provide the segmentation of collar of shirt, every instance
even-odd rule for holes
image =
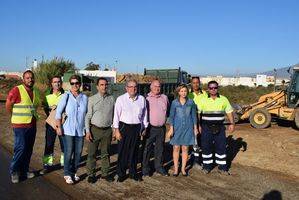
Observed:
[[[133,101],[136,101],[138,98],[138,94],[135,94],[137,95],[133,98],[130,97],[128,93],[126,93],[127,98],[128,98]]]
[[[98,92],[98,97],[103,98],[107,97],[109,95],[106,93],[103,95],[99,93]]]
[[[160,94],[158,94],[156,95],[151,92],[149,93],[148,94],[149,97],[154,97],[158,98],[162,95]]]
[[[220,98],[220,94],[218,92],[217,94],[217,98]],[[208,92],[208,98],[211,98],[211,96]]]

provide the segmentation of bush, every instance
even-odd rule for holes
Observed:
[[[53,76],[63,76],[64,73],[68,71],[72,71],[76,69],[75,66],[75,65],[72,61],[68,60],[66,60],[63,58],[58,58],[56,57],[51,60],[49,60],[42,62],[38,65],[38,67],[33,70],[35,74],[36,78],[36,82],[44,85],[48,85],[50,80]]]

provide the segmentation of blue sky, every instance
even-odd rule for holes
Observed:
[[[173,67],[180,66],[187,71],[194,74],[228,74],[260,72],[299,63],[299,0],[241,0],[231,1],[215,0],[211,1],[195,0],[176,1],[150,0],[146,1],[114,0],[95,0],[91,1],[61,0],[0,0],[0,70],[24,70],[27,56],[28,64],[35,58],[40,61],[43,55],[45,59],[50,59],[56,56],[72,60],[78,68],[84,67],[87,63],[92,61],[101,65],[116,66],[120,72],[142,72],[144,67],[152,68]]]

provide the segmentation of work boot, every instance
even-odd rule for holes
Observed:
[[[96,176],[94,175],[90,175],[89,177],[88,175],[87,181],[88,183],[92,183],[92,184],[96,182],[97,180]]]
[[[64,154],[62,152],[60,159],[60,164],[62,168],[64,165]]]
[[[101,178],[108,182],[113,182],[114,180],[114,178],[108,175],[104,176],[101,177]]]
[[[209,174],[210,172],[210,170],[206,169],[205,170],[204,168],[200,171],[205,174]]]
[[[35,177],[35,174],[32,172],[27,172],[26,175],[27,179],[30,179]]]
[[[41,175],[43,175],[49,173],[50,170],[47,168],[42,169],[39,173]]]
[[[218,173],[220,173],[222,175],[226,175],[227,176],[231,175],[229,171],[225,170],[219,170],[218,168]]]
[[[15,183],[13,184],[18,183],[19,183],[19,174],[17,172],[13,172],[11,175],[11,179],[12,183]]]

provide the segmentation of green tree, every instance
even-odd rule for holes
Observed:
[[[91,62],[87,64],[85,68],[85,70],[99,70],[100,69],[100,65],[98,64],[96,64],[92,62]]]
[[[50,60],[44,61],[38,64],[38,66],[33,70],[35,74],[37,83],[45,84],[49,84],[50,79],[54,76],[63,76],[65,72],[70,71],[74,71],[76,70],[74,62],[73,62],[70,60],[65,60],[64,58],[60,57],[61,58],[55,57],[54,58]]]

